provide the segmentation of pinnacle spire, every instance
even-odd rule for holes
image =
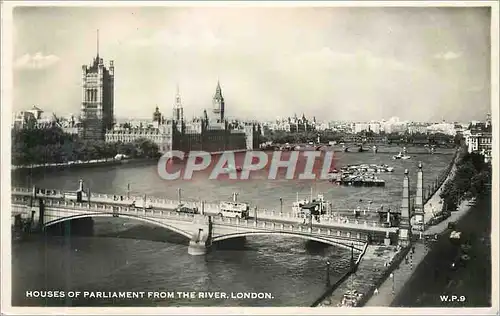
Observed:
[[[214,97],[214,99],[218,99],[218,100],[222,99],[222,93],[219,79],[218,78],[216,90]]]
[[[175,103],[174,107],[177,111],[178,110],[180,109],[182,112],[182,103],[181,99],[180,92],[179,84],[177,82],[176,87]],[[182,117],[183,115],[183,113],[180,113],[179,116]]]
[[[99,59],[99,29],[97,29],[96,42],[97,56],[98,61]]]

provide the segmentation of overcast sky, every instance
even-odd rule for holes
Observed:
[[[14,110],[26,109],[37,103],[44,110],[65,115],[69,113],[78,114],[81,100],[81,64],[90,64],[96,53],[96,29],[100,29],[100,55],[108,65],[109,60],[115,60],[115,116],[120,117],[137,117],[150,118],[156,104],[166,116],[170,116],[175,97],[176,84],[179,84],[186,116],[200,115],[203,108],[209,108],[219,78],[226,101],[226,113],[232,117],[266,119],[305,113],[320,120],[376,120],[397,116],[404,120],[460,120],[483,119],[490,108],[490,12],[488,8],[215,8],[74,8],[23,8],[14,10]]]

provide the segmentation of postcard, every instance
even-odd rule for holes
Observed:
[[[355,1],[347,2],[150,2],[116,1],[2,2],[2,313],[15,314],[253,314],[498,314],[498,212],[498,203],[493,192],[498,185],[498,3],[494,1],[454,2]]]

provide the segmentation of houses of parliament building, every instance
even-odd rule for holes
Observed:
[[[204,111],[201,117],[186,121],[178,88],[171,118],[165,118],[157,107],[152,116],[152,123],[145,127],[135,128],[114,125],[114,86],[115,68],[112,60],[107,68],[99,54],[99,38],[97,34],[97,54],[90,66],[82,65],[82,100],[78,126],[78,134],[81,139],[91,140],[104,140],[108,142],[130,142],[140,139],[147,139],[157,144],[160,152],[164,153],[171,150],[178,150],[186,152],[197,150],[211,152],[217,152],[227,150],[257,149],[259,145],[260,125],[251,123],[230,123],[225,117],[225,102],[219,82],[212,100],[212,108],[210,112]]]
[[[161,153],[173,150],[179,150],[184,152],[195,151],[220,152],[226,150],[250,150],[259,148],[260,125],[251,123],[231,123],[224,117],[225,103],[219,82],[212,101],[212,108],[211,112],[204,111],[202,116],[188,121],[185,118],[179,90],[178,88],[171,118],[165,118],[157,106],[152,116],[152,126],[137,128],[126,128],[116,127],[106,132],[105,137],[106,142],[130,142],[139,139],[147,139],[157,144]]]

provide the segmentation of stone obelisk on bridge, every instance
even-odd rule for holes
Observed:
[[[423,231],[424,227],[424,202],[423,179],[423,175],[422,164],[423,163],[419,162],[417,176],[417,184],[415,202],[412,219],[411,223],[416,230]]]
[[[406,169],[404,173],[403,186],[402,198],[401,211],[399,235],[399,241],[400,245],[405,246],[409,245],[411,241],[411,234],[410,211],[410,194],[408,170]]]

